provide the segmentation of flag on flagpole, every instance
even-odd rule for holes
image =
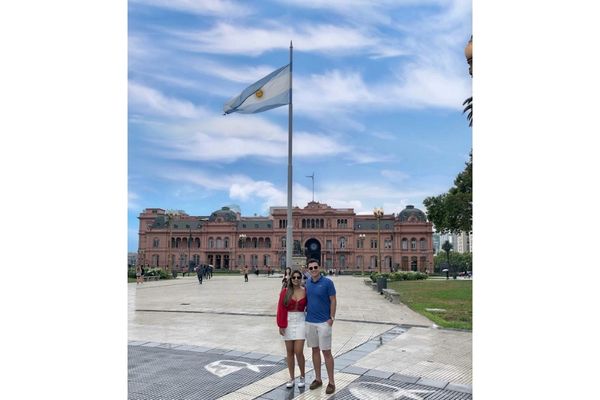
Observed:
[[[249,86],[239,95],[231,99],[224,104],[224,113],[229,114],[235,112],[246,114],[259,113],[270,109],[289,104],[290,93],[291,89],[290,84],[290,63],[275,71]]]

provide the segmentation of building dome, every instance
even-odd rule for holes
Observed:
[[[398,218],[399,222],[427,222],[427,219],[425,213],[418,209],[417,209],[412,205],[407,205],[405,209],[398,214]]]
[[[215,211],[210,215],[209,220],[209,221],[214,222],[235,222],[237,219],[237,214],[228,207],[223,207],[219,210]]]

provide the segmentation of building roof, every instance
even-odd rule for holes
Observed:
[[[219,221],[224,222],[234,222],[238,220],[239,215],[228,207],[222,207],[221,209],[213,212],[209,218],[210,223],[211,222]]]
[[[427,218],[424,212],[416,208],[412,205],[407,205],[405,209],[399,213],[397,218],[399,222],[427,222]]]

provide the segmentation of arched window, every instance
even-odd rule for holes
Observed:
[[[258,248],[258,241],[256,237],[255,237],[253,238],[252,239],[252,247],[254,248]]]
[[[219,249],[223,247],[223,245],[222,238],[218,237],[217,236],[216,243],[216,248]]]
[[[346,248],[346,238],[344,237],[340,237],[339,240],[339,247],[342,249]]]
[[[401,242],[401,246],[402,250],[408,250],[408,240],[405,238],[403,238]]]
[[[153,248],[157,248],[159,247],[159,243],[160,243],[159,239],[155,237],[153,240]]]
[[[417,248],[417,242],[415,238],[412,238],[411,241],[411,250],[416,250]]]
[[[315,220],[313,219],[311,219],[311,228],[314,229],[315,227]]]
[[[306,219],[302,219],[302,228],[306,228]]]
[[[201,243],[199,238],[196,238],[195,241],[195,246],[196,248],[200,248],[201,247]]]
[[[286,247],[286,237],[282,237],[281,240],[281,247],[284,248]]]
[[[373,269],[376,268],[376,256],[371,256],[370,259],[369,269]]]
[[[266,238],[265,241],[265,247],[267,248],[271,248],[271,240],[270,238]]]
[[[214,249],[214,239],[213,237],[209,237],[208,242],[209,247],[208,245],[208,247],[212,249],[213,247]]]
[[[358,268],[362,268],[363,266],[363,256],[357,256],[356,259],[356,264]]]
[[[229,248],[229,239],[230,238],[226,237],[224,239],[224,248]]]
[[[264,244],[264,238],[260,237],[262,238],[259,238],[258,242],[258,246],[259,248],[263,248],[265,247]]]
[[[420,250],[426,250],[426,240],[423,238],[421,238],[419,242],[420,244]]]

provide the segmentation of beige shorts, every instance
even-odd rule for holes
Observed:
[[[322,350],[331,350],[332,344],[332,327],[326,322],[321,323],[317,323],[305,322],[306,328],[306,339],[307,347],[311,348],[318,347]]]

